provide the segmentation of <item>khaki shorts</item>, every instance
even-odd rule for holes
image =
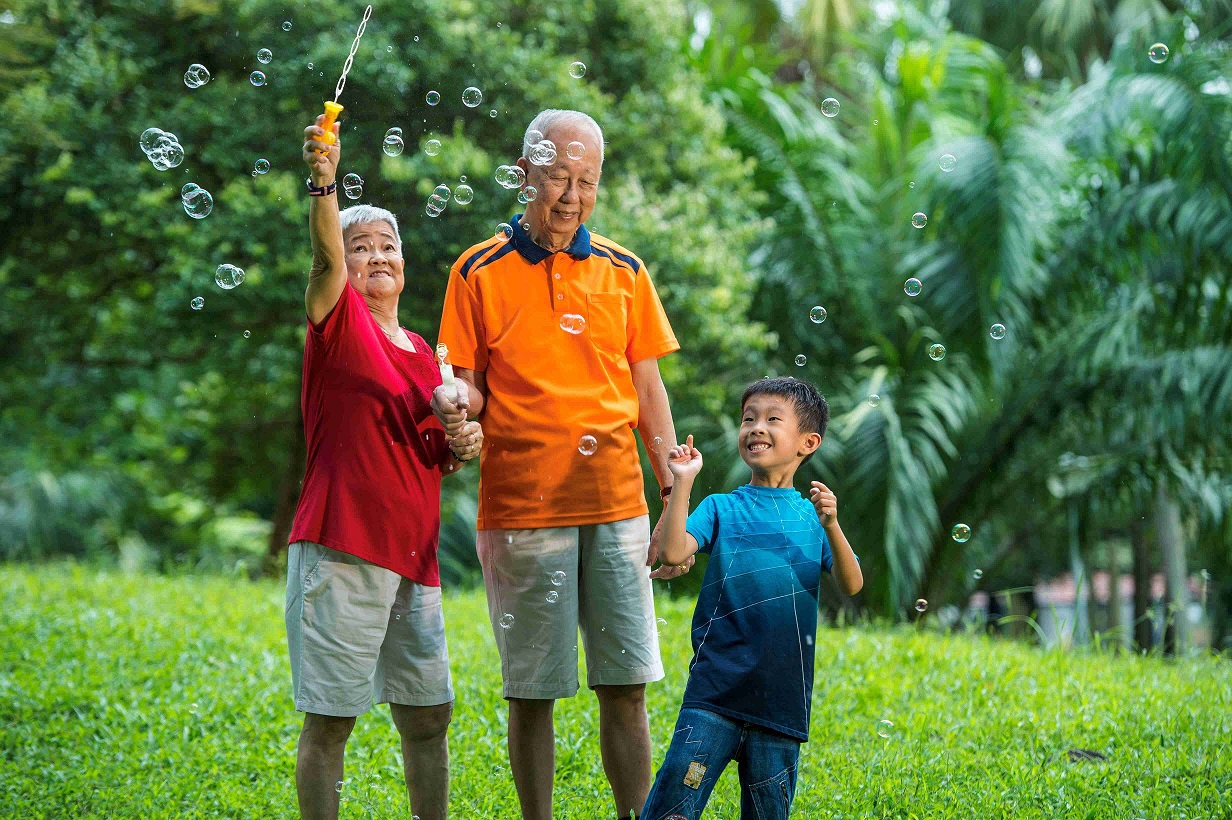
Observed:
[[[435,706],[453,701],[440,588],[424,586],[361,559],[312,542],[300,541],[289,546],[285,613],[296,711],[350,718],[367,712],[373,702],[417,706]]]
[[[484,577],[490,616],[501,660],[504,698],[549,699],[572,697],[578,690],[578,631],[580,626],[587,663],[588,686],[639,684],[663,679],[651,582],[646,561],[650,532],[648,515],[632,519],[595,525],[521,530],[479,530],[477,544]]]

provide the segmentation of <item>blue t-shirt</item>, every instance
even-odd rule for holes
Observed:
[[[745,485],[729,493],[707,496],[687,519],[687,531],[696,538],[700,551],[711,555],[694,613],[691,636],[694,653],[682,706],[704,709],[761,726],[805,742],[808,738],[820,574],[832,571],[832,550],[814,507],[794,489]]]

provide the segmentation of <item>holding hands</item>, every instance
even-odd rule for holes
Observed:
[[[810,499],[824,528],[837,523],[837,499],[835,494],[827,487],[819,481],[811,481]]]
[[[442,425],[447,436],[451,438],[461,435],[468,424],[467,415],[469,408],[469,390],[466,382],[461,379],[456,379],[453,386],[440,385],[435,388],[431,402],[433,412]]]
[[[464,462],[472,460],[480,454],[482,448],[483,436],[481,425],[476,421],[467,421],[461,427],[459,433],[450,440],[449,446],[456,460]]]

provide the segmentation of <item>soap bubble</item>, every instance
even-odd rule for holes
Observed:
[[[990,336],[995,340],[1000,340],[1004,338],[1006,334],[1006,329],[1004,325],[999,323],[994,323],[990,329]]]
[[[292,28],[292,22],[288,20],[282,23],[282,30],[286,31],[290,31]]]
[[[807,362],[807,357],[803,354],[799,354],[795,357],[794,361],[797,366],[804,366]]]
[[[578,450],[583,456],[591,456],[597,451],[598,445],[596,438],[590,435],[584,435],[579,439]]]
[[[245,273],[243,269],[231,264],[222,264],[216,269],[215,276],[215,280],[219,287],[228,290],[235,288],[245,280]]]
[[[440,93],[434,90],[430,90],[425,96],[425,100],[429,106],[436,106],[440,100]]]
[[[874,407],[878,406],[880,402],[880,396],[877,394],[871,394],[868,398],[868,404]]]
[[[527,204],[534,201],[537,197],[537,189],[533,186],[527,185],[519,192],[518,201],[523,204]]]
[[[311,71],[314,67],[314,65],[311,61],[307,63],[307,68]]]
[[[914,297],[919,295],[922,290],[922,282],[917,278],[912,277],[907,280],[904,285],[904,292],[909,296]]]
[[[395,126],[389,128],[386,132],[386,136],[395,135],[399,137],[403,137],[403,128]]]
[[[474,192],[470,185],[463,183],[454,188],[453,197],[456,202],[461,205],[468,205],[473,199]]]
[[[470,108],[476,107],[482,102],[483,98],[482,91],[476,87],[472,86],[465,89],[462,94],[462,100],[464,105]]]
[[[566,153],[569,158],[575,160],[579,160],[583,158],[586,152],[585,146],[581,142],[573,141],[566,146]]]
[[[504,613],[499,620],[499,624],[502,629],[509,629],[513,624],[515,619],[513,615],[508,613]]]
[[[512,165],[502,165],[497,168],[495,180],[503,187],[509,189],[520,188],[525,182],[526,177],[525,172],[520,166]]]
[[[244,330],[242,336],[246,339],[251,337],[251,331],[247,330]]]
[[[823,323],[826,319],[828,314],[825,308],[819,305],[811,308],[810,313],[810,320],[815,323]]]
[[[198,187],[190,193],[182,195],[183,207],[186,213],[194,219],[201,219],[206,217],[212,212],[213,202],[211,194],[206,190]]]
[[[887,719],[879,721],[877,728],[877,732],[878,736],[887,739],[891,736],[894,726],[893,722]]]
[[[542,132],[536,129],[531,129],[526,132],[524,136],[525,144],[531,146],[535,145],[543,140],[544,136]]]
[[[190,307],[194,310],[198,311],[202,309],[204,305],[204,299],[199,296],[193,298],[190,302]]]
[[[922,613],[926,611],[928,606],[928,602],[925,599],[921,598],[915,602],[915,607],[914,607],[917,612]]]
[[[147,129],[140,135],[139,143],[143,152],[148,156],[154,149],[159,137],[166,136],[166,132],[162,131],[161,129],[152,127]]]
[[[258,61],[263,64],[267,64],[271,62],[272,58],[272,51],[267,48],[263,48],[258,51],[256,56]]]
[[[362,197],[364,180],[357,174],[353,173],[346,174],[342,181],[342,185],[345,195],[352,200]]]
[[[392,157],[402,154],[405,146],[403,138],[396,134],[388,134],[383,138],[382,149],[385,154]]]
[[[561,586],[566,579],[566,573],[563,571],[557,571],[551,574],[551,583],[555,586]]]
[[[258,87],[265,85],[266,81],[266,77],[264,73],[258,70],[251,73],[249,78],[252,85]]]
[[[945,357],[946,351],[945,346],[939,343],[935,343],[929,347],[928,354],[931,359],[935,361],[940,361]]]
[[[831,118],[839,114],[840,104],[837,99],[831,97],[823,100],[821,104],[821,110],[824,115]]]
[[[428,139],[424,145],[424,152],[426,155],[434,157],[439,155],[442,146],[440,141],[436,139]]]
[[[569,67],[569,75],[575,79],[581,79],[586,73],[587,68],[585,64],[579,61],[573,61]]]
[[[490,118],[496,118],[498,115],[498,111],[495,109],[490,109],[489,114]]]
[[[953,526],[951,533],[953,540],[958,543],[965,543],[970,539],[971,533],[970,527],[964,523],[959,523]]]
[[[559,593],[555,590],[550,590],[546,596],[546,602],[550,604],[558,602]]]
[[[983,570],[978,568],[974,570],[973,575],[974,580],[980,580],[983,576]]]
[[[580,334],[585,330],[586,322],[586,318],[578,314],[567,313],[562,315],[559,322],[561,329],[571,334],[576,335]]]
[[[187,200],[194,192],[201,190],[200,186],[195,183],[189,182],[184,185],[181,190],[181,194],[182,200]]]
[[[911,223],[915,228],[920,229],[924,227],[927,223],[927,216],[921,212],[916,212],[911,219]]]
[[[1162,64],[1169,58],[1169,51],[1168,46],[1162,43],[1154,43],[1148,50],[1148,56],[1151,62],[1157,64]]]
[[[942,171],[947,173],[953,170],[956,164],[956,158],[950,154],[944,154],[940,157],[939,166]]]
[[[149,156],[154,167],[160,171],[179,166],[184,160],[184,150],[173,134],[159,139],[159,144]]]
[[[512,226],[508,223],[502,222],[497,225],[495,233],[495,236],[500,239],[507,240],[511,238],[514,232]]]
[[[335,782],[335,792],[341,793],[343,789],[344,780],[340,780]]]
[[[448,185],[440,184],[434,188],[433,196],[443,199],[447,204],[452,192]]]
[[[270,164],[268,160],[263,158],[258,158],[254,164],[254,173],[258,175],[266,174],[270,169]]]
[[[527,158],[533,164],[539,166],[545,166],[553,164],[557,157],[557,150],[555,144],[549,140],[542,140],[532,145]]]
[[[211,77],[210,73],[206,67],[201,64],[195,63],[190,65],[183,78],[186,86],[193,89],[198,88],[206,84],[210,81]]]
[[[440,215],[444,210],[448,201],[448,197],[434,192],[428,199],[425,207],[425,211],[427,215],[434,218]]]

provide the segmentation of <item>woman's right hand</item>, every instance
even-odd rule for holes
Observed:
[[[336,122],[333,125],[334,143],[330,144],[319,139],[326,133],[322,126],[325,118],[324,113],[316,118],[316,124],[306,128],[304,132],[303,158],[310,168],[310,174],[314,185],[322,186],[334,183],[340,156],[340,123]]]

